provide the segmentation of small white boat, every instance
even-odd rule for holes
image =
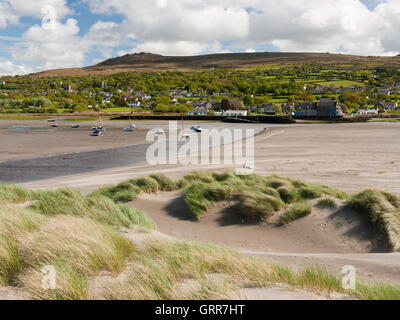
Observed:
[[[52,123],[51,126],[53,128],[57,128],[58,126],[58,124],[56,123]]]
[[[129,127],[125,128],[124,127],[124,131],[129,132],[133,132],[136,128],[137,127],[133,124],[130,124]]]
[[[192,129],[192,130],[196,132],[201,133],[203,129],[201,129],[203,128],[199,126],[195,127],[194,126],[190,128]]]
[[[156,134],[165,134],[165,133],[164,129],[157,129]]]

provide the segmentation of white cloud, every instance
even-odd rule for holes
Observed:
[[[336,52],[369,55],[393,55],[400,52],[400,0],[369,0],[370,9],[360,0],[160,0],[78,0],[88,3],[92,12],[107,15],[117,14],[123,17],[123,22],[99,21],[92,25],[86,35],[80,36],[77,20],[67,17],[73,13],[72,4],[66,0],[0,0],[0,29],[18,23],[20,18],[26,16],[43,18],[42,24],[31,26],[16,43],[12,48],[13,58],[44,69],[51,68],[83,66],[85,56],[93,52],[100,52],[105,59],[114,55],[116,51],[120,54],[135,52],[149,52],[167,55],[193,55],[205,53],[218,53],[236,51],[254,52],[256,48],[274,47],[281,51],[291,51]]]
[[[63,18],[70,14],[74,12],[68,7],[66,0],[4,0],[0,0],[0,28],[4,28],[9,25],[18,24],[21,17],[33,17],[38,18],[42,17],[42,11],[44,7],[49,6],[53,7],[56,10],[58,17]]]
[[[25,74],[31,73],[35,71],[35,68],[23,65],[17,65],[15,64],[11,61],[4,59],[0,59],[0,76],[9,76]]]
[[[223,3],[207,1],[183,0],[168,0],[170,1],[150,0],[146,1],[134,0],[107,1],[103,0],[84,0],[90,4],[94,12],[106,14],[110,12],[117,12],[125,16],[129,22],[133,32],[140,41],[194,41],[203,42],[221,39],[228,40],[238,39],[247,35],[249,30],[249,18],[248,14],[244,8],[236,5],[233,5],[227,1]]]
[[[75,19],[69,19],[64,23],[59,22],[54,16],[50,16],[48,20],[44,19],[41,25],[35,25],[31,27],[23,34],[21,43],[18,43],[13,49],[13,58],[16,60],[39,64],[41,69],[61,68],[72,67],[78,67],[83,65],[84,53],[87,48],[78,36],[79,28]]]
[[[271,44],[282,51],[299,51],[346,52],[367,55],[388,55],[398,53],[400,45],[400,40],[397,36],[400,30],[400,0],[371,0],[370,4],[379,5],[373,10],[368,9],[366,5],[359,0],[220,0],[150,0],[146,1],[134,0],[83,0],[89,4],[93,12],[106,14],[112,12],[123,15],[139,43],[138,48],[148,48],[161,51],[155,53],[173,52],[175,55],[181,47],[180,54],[193,53],[203,53],[204,48],[212,49],[211,42],[215,41],[229,43],[231,47],[244,49]],[[188,48],[177,46],[177,43],[188,43]],[[172,48],[166,49],[168,43]]]
[[[14,24],[18,23],[19,20],[18,16],[13,13],[10,5],[8,2],[2,1],[0,0],[0,28],[4,28],[8,25],[10,24]]]
[[[204,52],[207,48],[207,44],[197,43],[199,42],[183,41],[176,41],[172,42],[156,41],[154,42],[151,41],[140,44],[136,48],[132,49],[132,53],[147,52],[156,53],[166,55],[188,55],[188,56],[197,54],[200,52]]]
[[[83,37],[83,41],[89,46],[97,47],[101,47],[109,49],[126,44],[131,44],[131,40],[135,40],[135,35],[131,32],[129,24],[125,21],[120,24],[113,22],[107,22],[99,21],[93,24],[87,34]]]
[[[32,1],[22,0],[6,0],[6,2],[9,2],[15,12],[20,16],[42,17],[42,11],[45,6],[51,6],[56,10],[58,17],[62,18],[73,12],[68,6],[66,0],[36,0]]]
[[[88,3],[94,12],[105,14],[112,12],[119,13],[126,18],[124,24],[135,36],[139,44],[133,51],[149,51],[157,53],[175,55],[189,55],[202,53],[213,47],[215,41],[222,40],[240,40],[249,33],[249,16],[245,8],[234,2],[220,1],[170,0],[150,0],[146,1],[132,0],[109,1],[101,0],[83,0]],[[114,33],[114,37],[123,37],[124,33]],[[227,50],[217,48],[219,52]]]

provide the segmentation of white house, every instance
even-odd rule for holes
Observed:
[[[220,97],[221,96],[229,98],[232,97],[232,94],[230,93],[220,93]]]
[[[384,105],[384,109],[387,110],[396,110],[398,106],[398,103],[396,102],[385,102]]]
[[[357,114],[360,115],[372,115],[377,114],[379,113],[378,109],[370,109],[360,108],[359,110],[358,108]]]
[[[228,117],[232,117],[247,116],[248,112],[247,110],[226,110],[228,111],[224,111],[223,115]]]
[[[197,107],[199,108],[195,108],[188,113],[188,115],[197,115],[195,116],[204,115],[208,115],[208,109],[201,107]]]
[[[273,103],[268,103],[270,104],[265,104],[260,107],[260,110],[265,113],[275,114],[276,110],[276,105]]]
[[[141,106],[141,102],[139,101],[131,103],[128,104],[128,106],[132,108],[136,108]]]

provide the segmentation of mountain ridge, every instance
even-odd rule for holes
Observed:
[[[239,68],[254,67],[262,65],[307,63],[312,64],[349,64],[353,68],[369,65],[374,66],[384,65],[391,66],[400,66],[400,56],[388,57],[381,57],[377,56],[371,57],[342,54],[320,53],[302,53],[268,52],[246,53],[224,53],[193,56],[164,56],[159,54],[147,53],[141,52],[108,59],[95,65],[82,68],[60,69],[44,71],[33,75],[41,77],[52,76],[73,76],[96,75],[104,75],[125,72],[138,72],[151,71],[155,72],[174,71],[191,71],[215,68]]]

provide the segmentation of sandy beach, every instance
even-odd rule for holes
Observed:
[[[313,209],[313,215],[281,229],[260,225],[248,225],[234,220],[234,215],[228,215],[224,203],[212,209],[201,222],[194,222],[184,216],[186,209],[182,207],[181,194],[161,194],[157,196],[141,196],[131,204],[145,211],[157,224],[160,232],[178,239],[186,239],[214,243],[235,248],[243,252],[288,265],[295,269],[313,265],[318,265],[340,276],[341,268],[345,265],[354,265],[360,277],[367,281],[386,281],[400,283],[399,270],[400,254],[387,254],[382,248],[374,246],[370,229],[359,219],[355,219],[355,213],[341,207],[338,212],[323,212]],[[369,188],[378,188],[400,194],[400,169],[398,165],[400,158],[400,123],[360,123],[356,124],[319,124],[267,125],[269,129],[255,137],[255,172],[264,175],[276,174],[306,180],[339,188],[352,193]],[[18,124],[2,121],[0,130],[2,141],[7,138],[1,149],[0,176],[3,180],[11,172],[11,180],[24,176],[15,168],[11,170],[6,166],[38,162],[38,168],[24,167],[20,172],[45,172],[48,163],[57,159],[63,159],[58,166],[68,168],[63,176],[61,171],[53,177],[35,180],[35,173],[22,185],[32,189],[54,189],[66,186],[74,187],[86,194],[102,186],[117,183],[130,178],[161,172],[177,178],[195,170],[222,171],[238,167],[230,165],[161,165],[153,166],[144,162],[145,143],[145,132],[151,128],[167,126],[167,123],[155,123],[141,122],[138,131],[131,135],[122,131],[123,124],[112,122],[104,137],[93,139],[88,137],[87,132],[82,133],[62,127],[56,131],[41,131],[30,134],[17,132],[9,128]],[[335,227],[338,219],[347,221],[347,227],[339,230]],[[224,123],[201,124],[222,128]],[[63,140],[64,145],[55,137],[55,133]],[[132,157],[135,151],[137,155],[136,163]],[[63,160],[64,153],[72,158]],[[36,121],[27,125],[39,125]],[[232,148],[228,144],[222,148]],[[72,166],[67,166],[69,160]]]
[[[400,169],[397,164],[400,159],[400,123],[357,123],[355,124],[307,124],[285,125],[267,125],[270,130],[266,133],[258,135],[255,139],[255,172],[264,175],[277,174],[324,184],[352,192],[368,188],[379,188],[400,194]],[[67,185],[77,188],[86,193],[101,185],[117,183],[130,178],[157,172],[162,172],[175,177],[179,177],[193,170],[226,170],[236,167],[231,165],[164,165],[152,166],[141,161],[133,162],[110,168],[101,168],[88,173],[83,171],[78,174],[67,174],[55,178],[28,182],[23,185],[32,188],[56,188]],[[69,154],[78,148],[84,148],[80,139],[86,139],[86,132],[76,140],[66,137],[77,133],[68,131],[64,136],[69,144],[52,148],[51,144],[41,143],[40,134],[37,139],[32,139],[32,135],[13,134],[8,131],[8,144],[13,146],[0,149],[8,153],[7,161],[30,157],[30,148],[43,156],[58,153]],[[145,134],[124,135],[124,139],[111,137],[112,129],[104,137],[94,139],[90,137],[88,147],[95,151],[108,149],[114,145],[118,147],[130,146],[127,150],[130,155],[132,145],[143,145]],[[22,140],[35,140],[27,150],[23,157],[15,151]],[[90,165],[95,166],[105,160],[95,155]],[[143,122],[142,126],[167,126],[166,122],[157,124]],[[117,157],[107,160],[112,163],[121,159],[116,152]],[[0,168],[6,162],[3,156]],[[222,127],[226,124],[211,124]],[[125,134],[118,129],[118,134]]]

